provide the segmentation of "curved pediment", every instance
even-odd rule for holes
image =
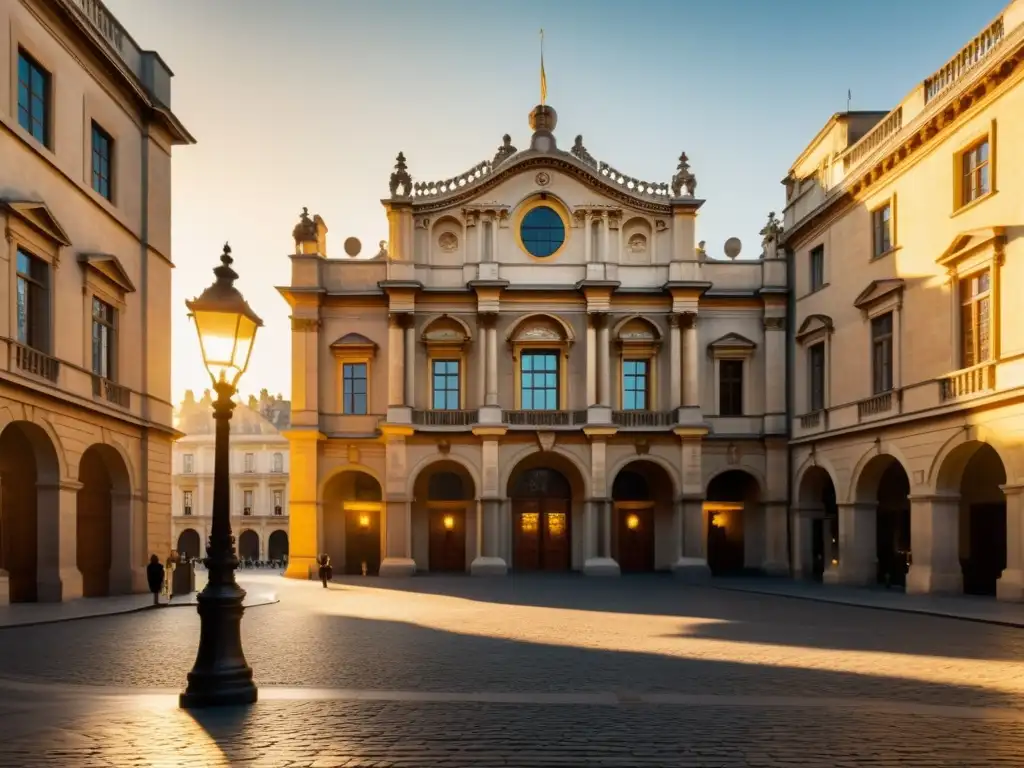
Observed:
[[[831,333],[834,329],[834,325],[832,320],[829,316],[821,314],[811,314],[803,321],[798,330],[795,337],[798,341],[809,336],[819,332]]]
[[[371,356],[375,355],[378,345],[370,339],[361,334],[355,332],[351,332],[339,338],[330,344],[330,349],[336,353],[352,353],[361,352]]]
[[[614,338],[620,342],[651,343],[660,342],[661,334],[658,328],[651,322],[641,315],[634,315],[621,320],[615,327],[613,333]]]
[[[459,318],[446,314],[441,314],[428,319],[420,338],[427,344],[463,344],[473,337],[469,326]]]
[[[575,341],[575,335],[570,325],[557,316],[544,313],[533,313],[524,316],[511,326],[506,335],[506,340],[512,343],[531,342],[571,342]]]

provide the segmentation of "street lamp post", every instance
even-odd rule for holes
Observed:
[[[230,521],[229,431],[237,384],[248,364],[256,331],[263,324],[233,284],[239,275],[232,269],[231,247],[225,243],[220,265],[213,270],[217,280],[197,298],[186,302],[191,318],[195,321],[204,363],[210,375],[217,397],[213,404],[215,424],[215,454],[212,529],[204,562],[208,573],[208,582],[197,598],[201,627],[199,646],[194,666],[188,674],[186,690],[179,696],[179,706],[186,709],[217,706],[248,704],[257,701],[258,692],[242,648],[240,630],[245,592],[236,582],[234,572],[238,565]]]

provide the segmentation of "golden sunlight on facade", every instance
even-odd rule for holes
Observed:
[[[0,215],[6,239],[0,251],[0,289],[6,309],[0,320],[0,601],[58,601],[76,597],[146,590],[145,566],[149,552],[169,552],[172,422],[170,359],[170,162],[172,147],[194,141],[171,111],[170,71],[155,52],[142,50],[101,4],[61,0],[14,0],[0,5]]]
[[[329,258],[326,223],[304,212],[294,232],[291,285],[279,289],[291,306],[293,378],[290,477],[291,577],[306,578],[318,552],[330,553],[338,573],[397,575],[441,571],[480,573],[580,570],[593,576],[670,569],[689,576],[746,569],[788,573],[785,381],[786,263],[771,219],[759,258],[734,261],[741,244],[732,238],[722,260],[710,259],[696,239],[697,180],[684,153],[670,183],[640,182],[591,157],[580,136],[568,152],[555,146],[556,110],[542,104],[530,113],[531,138],[521,152],[506,135],[493,158],[447,180],[414,184],[404,156],[399,153],[384,207],[391,237],[371,259],[357,259],[358,241],[347,239],[342,256]],[[725,512],[703,508],[706,500],[724,505]]]
[[[1024,144],[1019,139],[1024,110],[1024,2],[1018,0],[956,56],[921,83],[891,112],[835,114],[798,158],[786,178],[785,243],[791,263],[793,292],[790,398],[792,406],[792,551],[796,573],[845,584],[905,583],[908,592],[964,592],[1024,599],[1024,528],[1021,492],[1024,476],[1024,316],[1019,290],[1024,283]]]

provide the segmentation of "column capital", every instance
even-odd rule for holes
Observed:
[[[321,320],[318,318],[297,318],[292,315],[291,320],[292,331],[301,332],[317,332],[321,327]]]
[[[671,328],[677,328],[681,327],[682,321],[682,314],[674,311],[669,314],[668,319],[669,324]]]
[[[682,314],[682,318],[685,329],[696,329],[698,322],[698,313],[695,311],[687,311]]]
[[[414,313],[399,311],[389,311],[388,315],[389,327],[406,328],[412,319]]]
[[[599,330],[606,326],[609,314],[606,310],[588,310],[588,319],[593,327]]]
[[[998,486],[1006,496],[1019,495],[1024,491],[1024,484],[1005,484]]]

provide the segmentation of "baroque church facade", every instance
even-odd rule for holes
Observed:
[[[579,136],[569,151],[557,147],[555,109],[543,104],[531,111],[529,146],[518,151],[507,135],[493,158],[443,182],[415,182],[400,152],[383,205],[390,235],[374,258],[358,258],[358,240],[345,240],[344,255],[328,257],[327,224],[304,211],[294,231],[291,284],[279,289],[292,310],[292,410],[289,471],[290,557],[287,575],[306,579],[318,553],[330,553],[337,572],[408,576],[419,571],[461,571],[476,574],[577,570],[594,576],[663,569],[698,578],[712,572],[745,570],[788,573],[786,362],[787,265],[773,218],[765,229],[760,258],[737,260],[739,240],[729,240],[724,259],[710,259],[696,238],[697,179],[684,152],[669,183],[636,180],[593,158]]]

